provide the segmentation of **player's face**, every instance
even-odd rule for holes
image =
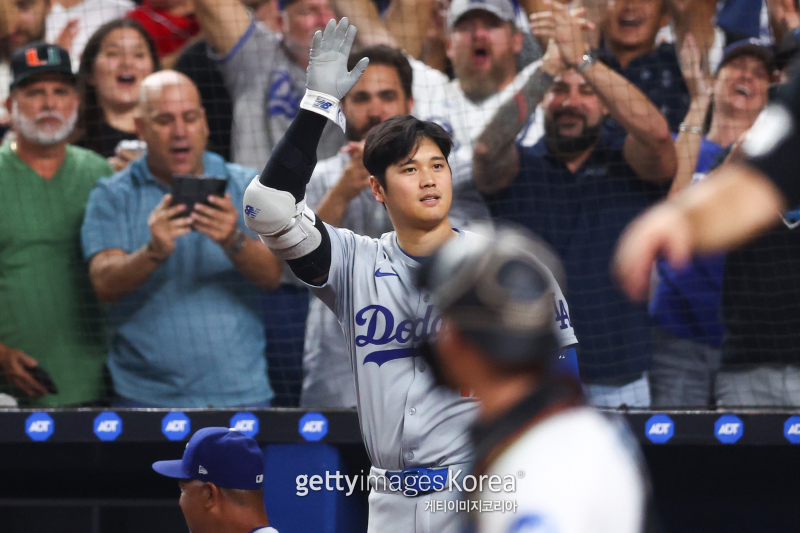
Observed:
[[[546,94],[543,103],[545,111],[545,120],[553,129],[558,136],[576,138],[584,134],[587,129],[599,125],[605,114],[605,110],[594,90],[576,70],[570,69],[559,76]]]
[[[409,114],[413,101],[404,92],[397,70],[391,66],[383,65],[370,65],[357,83],[342,101],[342,108],[347,120],[347,134],[350,141],[363,141],[371,129],[385,120],[394,116]]]
[[[423,230],[433,229],[447,217],[452,199],[451,171],[446,159],[437,145],[429,139],[423,137],[416,151],[386,169],[386,189],[380,186],[374,176],[370,180],[373,194],[378,201],[386,205],[390,218],[395,228],[415,228]]]
[[[330,19],[335,18],[335,14],[331,9],[328,0],[298,0],[285,8],[282,15],[283,25],[282,30],[287,43],[292,49],[303,50],[308,54],[314,33],[318,30],[323,30]]]
[[[485,98],[495,93],[512,80],[516,74],[515,56],[522,48],[522,34],[514,29],[512,23],[503,21],[491,13],[480,10],[474,10],[461,17],[453,28],[447,43],[447,54],[453,65],[454,71],[464,91],[468,96]]]
[[[179,504],[184,515],[188,528],[191,533],[203,533],[205,530],[204,509],[203,505],[206,492],[205,484],[197,480],[183,480],[178,483],[181,490]]]
[[[158,94],[152,95],[142,111],[144,117],[137,120],[137,129],[140,135],[148,144],[148,165],[155,176],[170,176],[176,174],[199,174],[202,170],[202,157],[206,147],[209,132],[204,110],[200,105],[200,97],[195,87],[188,83],[164,85]]]
[[[763,61],[753,56],[743,55],[731,61],[719,70],[714,85],[714,96],[715,104],[721,112],[743,112],[754,115],[758,114],[767,103],[767,92],[770,79],[770,73]]]
[[[613,48],[634,49],[649,48],[654,45],[656,35],[661,27],[666,23],[667,14],[664,9],[663,0],[609,0],[604,20],[604,35]]]

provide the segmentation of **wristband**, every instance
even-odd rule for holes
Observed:
[[[679,131],[682,132],[687,132],[695,134],[702,135],[703,131],[702,127],[696,126],[689,126],[685,123],[681,123],[679,127]]]
[[[319,92],[308,89],[307,88],[305,94],[300,103],[300,108],[308,110],[324,116],[340,126],[344,133],[346,125],[346,120],[340,108],[339,100],[332,96]]]

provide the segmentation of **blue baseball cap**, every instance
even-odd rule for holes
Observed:
[[[209,427],[197,431],[191,438],[186,447],[182,459],[154,462],[152,467],[156,472],[168,477],[180,479],[194,479],[205,482],[211,482],[220,487],[245,490],[257,490],[262,489],[265,465],[263,455],[256,441],[234,430],[222,427]]]
[[[726,47],[723,52],[723,57],[716,72],[718,72],[728,63],[739,57],[747,55],[752,56],[762,61],[770,74],[772,70],[774,55],[770,47],[766,46],[759,40],[754,38],[750,38],[734,42]]]

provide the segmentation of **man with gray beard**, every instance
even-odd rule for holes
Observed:
[[[12,77],[7,108],[16,140],[0,147],[0,269],[0,387],[0,391],[16,396],[21,404],[32,406],[55,406],[96,402],[102,399],[104,351],[102,323],[80,252],[80,228],[88,196],[97,180],[113,173],[105,159],[90,151],[69,145],[67,141],[75,125],[79,100],[68,53],[60,47],[39,42],[19,49],[11,56]],[[48,387],[32,375],[36,366],[50,374],[55,386]]]

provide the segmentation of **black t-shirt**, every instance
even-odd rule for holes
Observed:
[[[79,146],[93,150],[104,158],[108,158],[115,155],[115,150],[120,141],[125,140],[134,140],[138,138],[137,133],[130,133],[117,129],[104,122],[100,126],[95,138],[92,138],[87,134],[77,142]]]
[[[231,151],[231,133],[233,108],[231,98],[225,86],[224,81],[215,64],[208,56],[208,46],[206,41],[199,41],[186,49],[179,58],[175,66],[176,70],[183,73],[193,80],[197,86],[205,109],[210,132],[208,144],[208,149],[221,155],[226,161],[230,161]]]

